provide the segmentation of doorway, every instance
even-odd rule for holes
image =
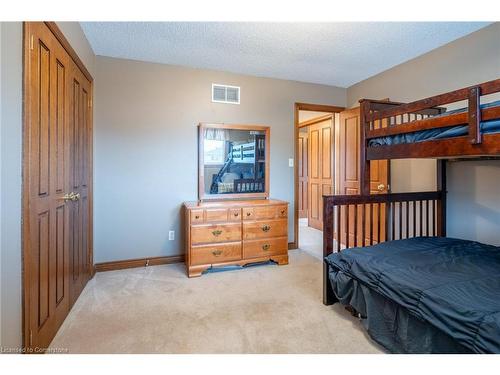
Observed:
[[[292,248],[300,248],[320,257],[322,253],[322,196],[337,193],[338,189],[338,169],[336,153],[338,146],[338,133],[339,113],[345,108],[332,106],[301,103],[296,103],[295,108],[295,213],[294,217],[295,239]]]
[[[309,252],[313,255],[322,258],[322,196],[330,194],[360,194],[360,115],[360,107],[343,110],[345,108],[310,104],[296,103],[295,108],[295,193],[295,241],[290,248],[300,248]],[[390,163],[386,160],[379,160],[370,162],[370,194],[382,194],[390,192]],[[385,224],[385,209],[382,205],[380,214],[375,210],[369,222],[379,222],[381,229]],[[348,228],[354,228],[354,221],[356,216],[353,211]],[[346,239],[341,237],[340,242],[342,248]],[[340,226],[345,227],[346,223],[341,221]],[[375,242],[380,241],[375,235]],[[350,232],[350,237],[356,235]],[[388,126],[383,123],[379,126]],[[358,215],[359,221],[362,215]]]

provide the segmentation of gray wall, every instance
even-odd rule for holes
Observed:
[[[0,205],[1,209],[0,240],[1,248],[0,261],[1,279],[0,286],[1,346],[8,347],[17,347],[21,345],[22,330],[21,315],[21,191],[22,178],[21,169],[22,147],[22,22],[7,23],[3,21],[0,26],[1,30],[1,79],[1,184]],[[95,57],[78,23],[66,22],[61,25],[61,29],[92,74],[94,70],[94,61]]]
[[[202,122],[220,122],[242,124],[262,124],[271,126],[270,197],[289,201],[293,213],[293,168],[288,167],[288,159],[294,156],[293,137],[294,101],[345,106],[346,89],[281,80],[251,77],[220,72],[101,57],[97,57],[96,68],[94,181],[94,262],[179,254],[184,252],[183,244],[179,241],[181,228],[180,213],[182,201],[197,200],[197,123]],[[213,82],[241,86],[241,105],[211,103],[211,86]],[[289,240],[293,241],[293,215],[289,217]],[[168,230],[176,230],[176,241],[168,241]]]
[[[95,61],[96,57],[79,23],[77,22],[57,22],[58,26],[66,38],[78,55],[89,72],[94,76],[95,70]]]
[[[1,25],[1,95],[1,229],[1,317],[2,333],[1,342],[2,346],[13,347],[20,346],[21,342],[21,166],[22,144],[22,24],[18,22],[14,23],[3,23]]]
[[[1,158],[3,148],[2,145],[2,131],[1,133],[2,125],[2,75],[0,70],[0,347],[2,347],[2,292],[1,288],[2,282],[2,234],[3,230],[1,229],[2,225],[2,206],[2,189],[1,164],[2,156]],[[1,71],[2,55],[2,25],[0,22],[0,69]]]
[[[348,88],[348,105],[356,105],[358,98],[383,98],[388,97],[393,100],[410,101],[494,79],[500,78],[500,23],[496,23],[419,57],[377,75]],[[470,239],[500,245],[500,161],[468,161],[466,162],[449,163],[448,188],[449,193],[448,216],[448,236]],[[435,187],[435,162],[431,160],[405,160],[392,163],[393,191],[431,189]],[[498,96],[488,98],[491,100],[498,99]]]

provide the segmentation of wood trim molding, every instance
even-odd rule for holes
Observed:
[[[93,78],[92,76],[83,63],[76,52],[71,45],[57,25],[56,22],[44,22],[61,44],[85,76],[92,84]]]
[[[295,105],[300,110],[314,111],[323,112],[337,113],[342,111],[345,110],[345,107],[316,104],[304,103],[299,102],[295,103]]]
[[[135,268],[169,264],[180,263],[184,262],[185,258],[184,254],[180,255],[157,257],[143,258],[123,260],[96,263],[94,267],[96,272],[101,272],[124,269],[131,268]]]
[[[297,163],[298,154],[299,121],[299,110],[305,110],[322,112],[326,112],[330,114],[339,113],[345,110],[345,107],[315,104],[296,102],[294,106],[294,242],[289,244],[289,249],[294,249],[298,248],[299,240],[299,227],[298,223],[299,219],[298,204],[299,197],[297,188],[299,179],[298,174],[298,161]]]
[[[329,114],[317,117],[312,118],[299,123],[298,126],[300,128],[308,126],[327,120],[331,119],[333,117],[333,113],[329,113]]]

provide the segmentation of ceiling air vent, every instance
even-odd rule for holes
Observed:
[[[224,103],[235,104],[240,104],[240,87],[217,84],[212,84],[212,102]]]

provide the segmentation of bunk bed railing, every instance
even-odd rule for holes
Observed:
[[[469,140],[471,144],[480,144],[482,140],[480,129],[480,121],[497,118],[498,114],[491,111],[481,111],[480,104],[481,96],[492,94],[500,91],[500,79],[438,95],[409,103],[399,103],[365,99],[361,100],[362,122],[366,140],[382,136],[408,133],[423,130],[463,124],[469,124]],[[444,112],[444,108],[440,106],[461,101],[468,101],[468,111],[441,117],[434,117]]]
[[[325,257],[334,252],[339,252],[347,248],[368,246],[387,241],[423,236],[446,236],[445,203],[445,194],[441,191],[426,192],[398,193],[368,195],[337,195],[323,196],[323,256]],[[329,285],[328,274],[328,267],[325,261],[323,274],[324,288],[324,304],[331,304],[334,299]]]

